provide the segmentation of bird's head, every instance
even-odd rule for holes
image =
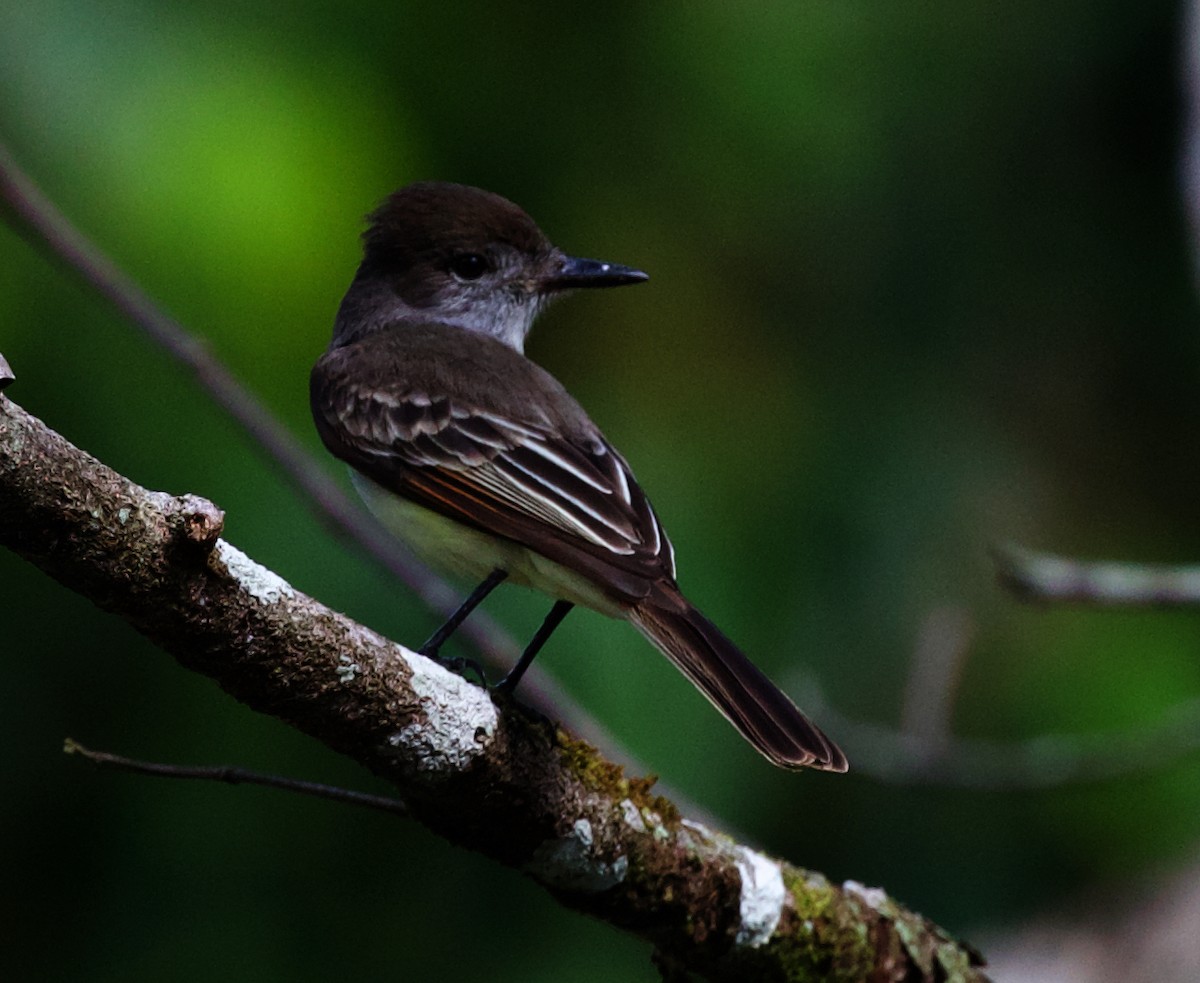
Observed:
[[[345,344],[375,330],[411,321],[447,323],[489,335],[520,351],[537,312],[552,297],[568,289],[627,285],[649,279],[645,273],[630,267],[567,256],[553,245],[524,210],[498,195],[468,186],[437,182],[411,184],[390,195],[368,218],[368,227],[363,236],[364,258],[335,328],[335,344]]]

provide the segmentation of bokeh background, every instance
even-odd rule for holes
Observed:
[[[645,267],[650,285],[564,300],[541,321],[529,351],[572,390],[634,465],[676,542],[684,588],[775,678],[796,694],[815,684],[840,714],[894,728],[918,636],[932,610],[953,609],[973,627],[953,720],[955,734],[1012,743],[1048,734],[1125,734],[1148,729],[1200,689],[1200,628],[1194,615],[1027,608],[995,586],[988,546],[1009,540],[1074,555],[1179,562],[1200,558],[1196,291],[1178,166],[1183,124],[1181,11],[1172,2],[862,3],[356,3],[0,2],[0,135],[60,206],[232,367],[315,451],[305,385],[357,260],[361,216],[394,186],[429,177],[479,184],[520,202],[565,250]],[[9,554],[0,554],[1,691],[0,958],[20,980],[656,979],[645,944],[558,908],[531,882],[393,819],[276,793],[103,774],[59,752],[65,735],[102,749],[180,763],[231,763],[357,787],[378,787],[362,770],[185,672],[129,629]],[[879,886],[956,932],[989,940],[1111,886],[1152,885],[1193,858],[1200,829],[1200,759],[1185,754],[1123,781],[1014,792],[894,785],[868,775],[783,774],[764,764],[630,628],[584,612],[571,618],[540,660],[635,756],[751,842],[830,876]],[[303,590],[409,645],[422,640],[436,620],[351,548],[333,538],[181,370],[9,230],[0,228],[0,347],[19,377],[9,395],[91,453],[150,488],[204,494],[227,510],[227,538]],[[511,588],[487,604],[519,636],[532,632],[546,605]]]

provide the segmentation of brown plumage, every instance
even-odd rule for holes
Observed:
[[[523,339],[544,299],[563,288],[639,282],[645,275],[625,267],[569,258],[553,247],[523,210],[496,195],[456,185],[419,184],[394,193],[370,218],[362,264],[339,313],[333,344],[311,373],[311,402],[318,431],[327,447],[368,481],[358,483],[372,508],[431,561],[482,578],[497,569],[560,600],[552,624],[575,602],[630,621],[671,660],[765,757],[781,767],[845,771],[844,755],[678,589],[672,545],[628,465],[559,382],[522,354]]]

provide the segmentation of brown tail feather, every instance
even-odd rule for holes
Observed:
[[[807,767],[844,773],[848,766],[845,756],[724,634],[678,594],[669,598],[673,611],[647,601],[629,611],[629,620],[678,667],[757,750],[777,766],[792,769]]]

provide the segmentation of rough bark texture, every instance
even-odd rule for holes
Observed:
[[[978,956],[879,891],[848,882],[842,886],[740,846],[724,836],[685,819],[644,780],[627,778],[588,746],[512,701],[502,701],[300,593],[220,539],[223,514],[205,499],[149,491],[114,473],[0,395],[0,543],[129,623],[189,668],[203,672],[246,705],[286,721],[365,765],[395,784],[417,818],[438,834],[533,876],[564,903],[634,932],[655,944],[664,974],[692,971],[717,980],[983,980]]]

